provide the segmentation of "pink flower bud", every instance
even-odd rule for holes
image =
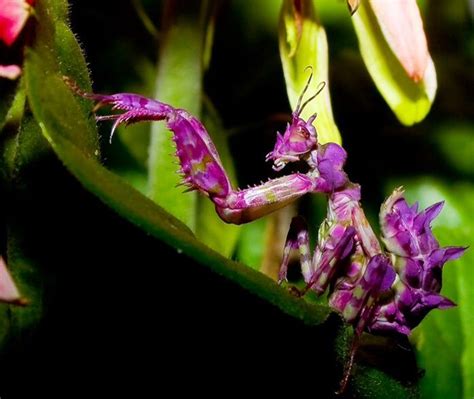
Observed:
[[[0,255],[0,301],[10,303],[17,303],[21,301],[21,297],[19,292],[8,270],[4,260]]]
[[[12,64],[14,65],[0,65],[0,78],[4,78],[8,79],[13,80],[17,79],[20,76],[21,72],[21,68],[17,65]]]
[[[0,39],[8,46],[13,44],[22,30],[31,12],[31,7],[34,3],[35,0],[0,0]]]
[[[426,37],[424,32],[422,19],[417,5],[416,0],[368,0],[371,6],[386,40],[391,49],[411,79],[416,82],[420,82],[424,77],[428,65],[429,55]]]

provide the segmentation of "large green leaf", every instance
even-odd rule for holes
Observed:
[[[14,193],[15,202],[8,202],[9,211],[7,218],[8,229],[7,234],[8,241],[7,250],[8,265],[21,294],[27,300],[28,305],[24,307],[10,306],[10,311],[8,316],[10,337],[17,339],[35,328],[41,319],[44,311],[43,306],[43,288],[46,277],[45,273],[38,268],[37,262],[30,257],[27,252],[28,245],[24,241],[25,231],[25,223],[22,223],[28,213],[25,197],[29,195],[27,191],[29,184],[23,178],[23,171],[32,165],[38,164],[39,159],[51,151],[38,126],[29,113],[23,119],[21,124],[12,156],[13,169],[10,178],[11,189],[10,194]]]
[[[159,239],[169,244],[220,274],[238,283],[252,292],[276,305],[286,312],[311,324],[318,324],[325,320],[328,314],[328,309],[313,306],[294,297],[284,289],[277,286],[274,282],[262,275],[239,263],[228,260],[198,241],[190,231],[179,221],[127,184],[119,177],[105,169],[95,160],[87,157],[72,143],[62,136],[60,132],[48,130],[44,127],[43,132],[59,157],[69,169],[87,189],[95,194],[104,202],[124,217]]]
[[[41,164],[41,159],[51,153],[51,149],[42,134],[37,124],[25,107],[25,89],[22,81],[7,116],[1,145],[2,153],[1,161],[2,173],[1,185],[5,190],[2,200],[3,212],[5,212],[6,234],[7,242],[5,255],[8,262],[8,266],[23,298],[27,301],[28,305],[24,307],[2,305],[1,316],[2,330],[0,341],[2,352],[6,349],[6,344],[11,340],[20,341],[36,329],[43,315],[44,309],[44,283],[47,278],[45,272],[38,267],[38,262],[28,254],[28,246],[25,242],[25,229],[30,230],[28,214],[29,210],[28,201],[32,192],[28,191],[31,182],[24,178],[25,171]]]
[[[47,275],[30,253],[31,246],[25,237],[30,229],[28,228],[31,192],[28,191],[35,182],[25,177],[32,170],[43,167],[46,177],[51,172],[44,161],[52,152],[38,125],[25,105],[26,94],[25,83],[38,92],[33,101],[28,102],[44,113],[44,118],[49,119],[48,110],[41,107],[42,102],[51,102],[60,111],[53,123],[67,135],[73,127],[79,129],[71,133],[82,141],[84,150],[90,157],[98,154],[96,134],[93,119],[75,118],[77,114],[86,114],[88,103],[75,99],[63,81],[63,75],[68,75],[90,91],[90,86],[86,64],[74,36],[67,25],[67,2],[58,0],[41,2],[36,8],[35,41],[34,50],[28,56],[39,72],[34,79],[22,79],[17,86],[17,91],[2,126],[2,173],[6,190],[5,206],[9,208],[6,214],[7,256],[9,267],[22,294],[29,302],[28,306],[21,308],[11,306],[6,316],[9,338],[18,339],[35,329],[42,318],[44,297],[43,287],[47,279]]]
[[[64,135],[70,139],[81,143],[81,147],[89,157],[95,157],[99,156],[98,140],[93,116],[89,112],[90,102],[76,97],[71,90],[65,83],[63,77],[68,76],[77,82],[84,90],[91,91],[91,87],[85,62],[77,42],[69,28],[62,12],[55,14],[50,10],[63,10],[67,3],[59,0],[47,0],[40,3],[35,9],[38,21],[36,29],[36,38],[31,48],[27,50],[25,68],[27,90],[29,94],[35,93],[28,96],[30,106],[36,114],[41,114],[42,119],[51,124],[56,124],[55,129],[62,131]],[[87,114],[87,118],[77,116]],[[52,106],[44,107],[46,103]],[[59,115],[57,110],[61,110]]]
[[[458,304],[457,308],[444,311],[433,311],[415,331],[414,336],[419,355],[420,364],[425,370],[425,376],[422,382],[423,395],[427,398],[441,398],[454,397],[472,398],[474,394],[474,293],[472,289],[474,282],[474,274],[472,268],[474,261],[474,253],[469,249],[461,259],[447,264],[444,268],[442,294],[448,297]],[[447,185],[439,181],[426,179],[407,184],[407,197],[411,202],[418,200],[423,208],[441,200],[445,200],[444,210],[434,223],[434,231],[442,246],[455,245],[467,246],[473,244],[474,230],[474,186],[470,184]]]
[[[418,84],[410,78],[391,49],[384,36],[368,0],[361,0],[360,4],[352,19],[359,42],[360,50],[366,66],[379,91],[400,121],[406,125],[411,125],[420,121],[426,116],[430,109],[435,96],[437,85],[435,68],[430,58],[424,78]]]

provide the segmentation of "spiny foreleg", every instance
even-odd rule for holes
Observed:
[[[322,178],[306,174],[296,173],[269,181],[260,185],[244,190],[235,190],[231,184],[214,145],[207,131],[200,121],[186,111],[158,101],[129,93],[122,93],[110,95],[101,95],[85,93],[78,88],[73,83],[68,82],[75,92],[84,97],[97,102],[95,110],[107,105],[123,113],[96,117],[100,120],[115,120],[113,130],[121,123],[127,124],[143,121],[154,121],[163,120],[167,123],[167,127],[173,132],[173,139],[176,144],[176,155],[179,160],[183,177],[183,183],[190,190],[197,190],[211,199],[215,204],[217,213],[225,222],[237,224],[245,223],[259,218],[281,208],[305,194],[309,192],[321,191],[320,185],[326,188],[327,184],[321,185]]]
[[[121,124],[129,124],[146,120],[149,121],[157,121],[167,119],[174,112],[174,108],[164,103],[135,94],[129,93],[119,93],[111,95],[104,95],[85,92],[78,86],[76,82],[65,75],[63,78],[65,82],[74,92],[80,96],[91,100],[96,103],[93,112],[98,111],[101,107],[110,106],[112,110],[123,111],[119,113],[108,115],[95,116],[97,121],[113,120],[115,121],[111,130],[110,141],[111,142],[116,129]]]

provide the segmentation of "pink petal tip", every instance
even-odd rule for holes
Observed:
[[[7,268],[7,266],[3,258],[0,256],[0,301],[2,302],[20,304],[25,304],[21,297],[19,292]]]
[[[4,78],[12,80],[16,80],[21,74],[21,68],[17,65],[0,65],[0,78]]]

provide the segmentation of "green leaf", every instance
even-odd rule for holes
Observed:
[[[17,127],[18,132],[13,136],[12,140],[8,141],[4,151],[5,165],[8,170],[7,177],[8,194],[3,203],[8,210],[5,217],[7,225],[7,257],[9,269],[22,296],[28,303],[26,307],[9,306],[8,311],[1,316],[5,329],[0,341],[2,348],[8,342],[6,338],[20,339],[36,328],[43,315],[43,283],[46,275],[37,267],[37,263],[27,255],[27,246],[24,242],[25,216],[28,211],[28,203],[23,199],[31,194],[24,188],[29,186],[23,178],[23,172],[33,165],[38,165],[40,159],[51,151],[38,126],[31,115],[27,113]],[[25,93],[21,85],[14,102],[16,105],[12,107],[11,113],[24,113],[18,109],[22,106],[25,107]],[[27,230],[30,226],[26,222]]]
[[[414,336],[419,356],[420,364],[426,371],[422,384],[423,397],[430,398],[462,397],[468,399],[474,397],[474,290],[474,275],[471,268],[474,263],[474,253],[469,249],[460,259],[446,264],[443,271],[443,294],[458,304],[456,308],[443,311],[432,311],[415,331]],[[411,202],[418,200],[422,209],[440,200],[446,200],[443,211],[433,224],[435,234],[442,246],[465,246],[472,245],[474,234],[474,186],[470,184],[447,185],[440,181],[424,179],[407,184],[407,197]]]
[[[0,160],[1,169],[0,173],[4,180],[9,180],[15,169],[15,160],[18,144],[18,135],[22,117],[25,109],[26,95],[23,80],[21,80],[17,87],[17,91],[10,104],[10,109],[8,110],[4,119],[4,124],[0,128],[0,133],[1,162]]]
[[[264,217],[255,221],[254,222],[242,225],[236,252],[237,259],[255,270],[260,270],[261,268],[265,251],[266,232],[267,230],[268,218]]]
[[[79,138],[83,149],[89,156],[98,154],[94,121],[83,117],[88,111],[88,102],[76,99],[63,81],[63,75],[68,75],[89,91],[90,85],[86,64],[73,34],[66,25],[67,11],[67,2],[46,0],[38,4],[35,10],[37,20],[35,40],[33,46],[27,53],[27,59],[25,63],[25,77],[18,86],[18,90],[6,118],[5,130],[12,131],[4,149],[4,156],[10,173],[8,177],[15,202],[8,204],[9,210],[7,217],[7,256],[9,267],[21,293],[28,301],[28,306],[22,307],[10,306],[7,314],[8,326],[8,336],[16,340],[28,336],[37,326],[43,316],[45,293],[43,289],[47,279],[47,273],[38,267],[38,262],[27,253],[32,247],[25,240],[25,228],[28,211],[28,203],[30,182],[23,178],[25,171],[30,170],[38,165],[43,166],[42,159],[46,159],[51,150],[38,125],[29,112],[25,112],[25,101],[28,94],[29,104],[47,120],[56,123],[55,127],[72,138]],[[43,107],[43,103],[48,103],[50,107]],[[50,112],[58,116],[52,119]],[[44,168],[45,174],[49,170]]]
[[[9,112],[15,97],[17,90],[17,82],[13,82],[5,79],[0,79],[0,135],[6,120],[7,114]]]
[[[318,139],[319,143],[335,142],[341,145],[341,136],[333,118],[330,98],[328,70],[328,47],[326,34],[324,28],[318,23],[313,6],[312,1],[308,0],[297,2],[290,0],[283,0],[280,16],[279,37],[280,55],[283,67],[289,101],[294,111],[299,98],[307,82],[309,73],[304,70],[310,65],[313,69],[314,75],[308,91],[308,97],[316,92],[320,83],[325,82],[326,86],[319,96],[307,105],[302,113],[302,118],[307,119],[317,112]],[[300,9],[296,9],[296,4],[300,4]]]
[[[354,390],[356,393],[355,397],[360,398],[371,398],[375,399],[388,398],[401,398],[414,399],[419,397],[418,389],[415,384],[409,385],[402,384],[397,379],[390,376],[376,368],[361,367],[358,371],[358,375],[354,383]]]
[[[379,25],[368,0],[362,0],[352,19],[359,42],[361,54],[367,68],[377,88],[402,124],[411,125],[424,119],[430,109],[434,99],[437,87],[436,74],[433,62],[429,60],[424,79],[417,83],[410,79],[388,44]]]
[[[64,135],[75,142],[80,143],[82,148],[89,157],[97,157],[99,153],[98,141],[94,118],[90,113],[90,101],[84,100],[74,95],[63,79],[64,74],[69,76],[87,91],[91,90],[85,62],[73,34],[66,25],[66,21],[60,19],[64,14],[56,15],[47,10],[64,10],[58,5],[67,2],[46,0],[38,4],[35,10],[38,21],[34,43],[26,52],[25,69],[25,78],[29,103],[36,117],[41,116],[41,120],[51,128],[62,131]],[[88,118],[81,117],[88,114]]]
[[[147,174],[148,160],[148,152],[150,144],[150,135],[151,125],[148,123],[138,123],[127,126],[123,125],[118,126],[116,135],[114,138],[113,147],[118,142],[123,143],[123,146],[116,146],[122,155],[125,150],[139,167]],[[133,54],[135,69],[135,73],[140,77],[140,81],[122,87],[117,91],[136,93],[149,97],[153,96],[156,74],[156,68],[154,64],[145,58],[141,59],[139,54]],[[121,161],[122,156],[116,157]],[[117,168],[121,167],[119,166],[117,161]]]
[[[436,132],[433,136],[433,139],[440,153],[449,165],[456,171],[472,177],[474,177],[474,159],[472,155],[474,152],[474,125],[466,123],[458,123],[453,121],[453,122],[437,127]]]
[[[86,156],[73,144],[61,135],[61,132],[42,129],[44,134],[61,160],[71,172],[85,187],[122,216],[162,241],[174,247],[180,252],[185,253],[217,273],[229,279],[238,283],[256,295],[267,300],[293,316],[301,319],[310,324],[318,324],[324,321],[328,314],[328,309],[311,305],[296,298],[266,277],[242,264],[228,260],[198,241],[186,226],[127,184],[119,177],[104,168],[95,160]]]
[[[15,96],[5,119],[5,124],[2,132],[8,132],[2,145],[2,162],[5,169],[8,189],[6,200],[8,211],[6,215],[7,231],[7,255],[9,266],[22,295],[30,302],[26,308],[11,307],[7,314],[9,335],[13,337],[22,336],[35,328],[42,317],[44,293],[42,289],[47,276],[38,267],[38,263],[28,255],[28,245],[24,243],[25,219],[29,211],[28,206],[30,181],[24,180],[23,174],[47,163],[42,161],[51,153],[51,149],[44,137],[38,124],[25,107],[26,98],[35,112],[56,129],[72,139],[78,139],[85,154],[91,157],[98,155],[97,138],[94,119],[83,117],[88,114],[88,102],[76,99],[63,81],[63,75],[67,74],[85,88],[91,90],[86,65],[74,36],[67,26],[67,2],[46,0],[39,3],[35,9],[36,18],[35,33],[32,47],[28,49],[25,62],[25,76],[20,82]],[[44,173],[48,174],[48,169],[44,167]],[[42,107],[47,103],[50,107]]]
[[[8,265],[15,282],[23,298],[27,300],[28,304],[24,307],[10,305],[7,316],[8,324],[8,338],[18,339],[29,334],[29,332],[35,329],[43,316],[44,312],[43,301],[44,292],[43,287],[45,276],[36,266],[36,262],[27,256],[24,249],[24,244],[21,231],[17,231],[16,226],[8,230],[8,245],[7,249]],[[3,339],[1,344],[6,344]]]
[[[175,107],[185,109],[193,115],[199,118],[201,111],[202,81],[203,75],[203,48],[206,32],[205,27],[199,17],[203,9],[197,1],[177,3],[172,7],[171,2],[166,3],[164,20],[165,24],[160,50],[158,72],[156,83],[156,98]],[[181,187],[177,187],[182,180],[177,170],[174,144],[172,140],[172,134],[163,123],[152,125],[151,141],[149,149],[149,189],[150,198],[183,222],[194,231],[196,230],[197,193],[190,193],[183,195]]]
[[[342,397],[363,399],[402,398],[412,399],[419,398],[419,391],[416,383],[418,379],[415,370],[408,371],[404,369],[415,369],[412,359],[404,358],[409,351],[400,348],[399,341],[385,337],[362,334],[360,346],[356,354],[354,367],[352,373],[353,377],[350,383],[351,387],[351,394]],[[335,336],[335,343],[336,355],[342,365],[347,362],[353,337],[353,328],[347,325],[341,327]]]
[[[28,185],[22,178],[23,171],[32,165],[36,167],[43,156],[51,151],[38,126],[29,112],[20,120],[24,114],[25,106],[25,85],[21,83],[8,115],[5,129],[8,133],[2,143],[2,171],[3,183],[8,187],[7,194],[2,203],[7,210],[5,217],[7,228],[7,245],[6,252],[9,269],[22,296],[28,301],[28,306],[23,307],[2,305],[1,321],[3,328],[0,338],[0,344],[3,350],[9,339],[18,340],[27,335],[36,328],[43,315],[43,282],[46,275],[37,267],[37,263],[27,255],[23,231],[22,222],[27,211],[21,192]]]

